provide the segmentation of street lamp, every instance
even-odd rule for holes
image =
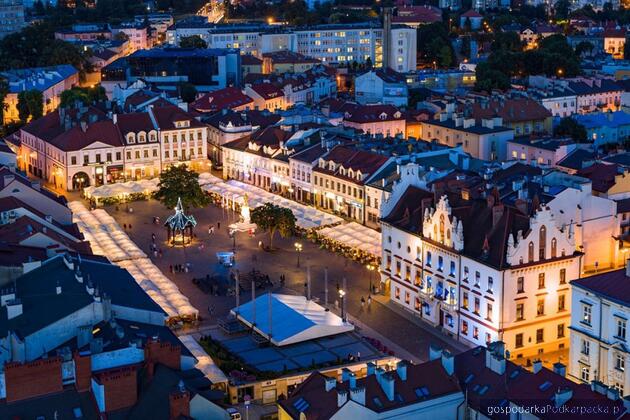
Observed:
[[[342,321],[345,321],[344,299],[346,293],[343,289],[340,289],[338,293],[339,293],[340,300],[341,306],[341,313]]]
[[[297,266],[299,269],[300,265],[300,253],[302,252],[303,246],[301,243],[297,242],[294,245],[295,249],[297,253]]]
[[[368,264],[366,267],[369,271],[370,272],[369,279],[369,289],[371,295],[373,292],[372,273],[376,270],[376,266],[372,264]]]

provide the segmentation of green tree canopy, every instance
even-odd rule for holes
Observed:
[[[160,174],[160,180],[158,186],[158,191],[153,196],[168,208],[175,208],[180,197],[185,208],[198,207],[204,207],[210,202],[209,198],[199,185],[199,174],[191,170],[185,165],[173,166],[169,167]]]
[[[18,102],[16,106],[18,111],[19,117],[22,123],[26,123],[30,119],[34,120],[43,116],[43,95],[41,91],[37,90],[29,90],[27,91],[23,91],[18,94]]]
[[[73,88],[63,91],[60,96],[60,106],[64,108],[72,107],[78,102],[87,105],[106,100],[107,98],[105,90],[102,86],[99,85],[92,88],[73,87]]]
[[[193,84],[189,83],[181,83],[179,86],[180,97],[184,102],[189,103],[193,102],[196,99],[197,91],[196,87]]]
[[[251,221],[257,225],[257,227],[263,231],[269,232],[270,236],[270,241],[269,246],[273,249],[273,239],[276,231],[278,231],[282,237],[288,237],[292,235],[295,229],[296,219],[294,215],[290,209],[278,206],[272,203],[265,203],[265,204],[256,208],[251,211]]]
[[[207,42],[202,39],[199,35],[190,35],[192,36],[182,37],[180,41],[180,48],[194,48],[205,49],[208,47]]]
[[[586,142],[587,138],[587,132],[585,127],[577,122],[574,118],[570,117],[566,117],[561,119],[561,120],[554,130],[554,134],[557,136],[568,136],[577,142]]]

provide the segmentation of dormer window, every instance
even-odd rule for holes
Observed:
[[[127,139],[128,143],[135,143],[135,135],[134,133],[130,133],[127,135]]]
[[[387,114],[383,112],[383,114],[382,112],[379,116],[379,118],[382,120],[386,120],[387,118]]]
[[[138,142],[141,143],[145,143],[146,141],[146,135],[144,133],[140,133],[138,136]]]
[[[398,110],[394,115],[395,118],[397,119],[401,117],[401,114]]]

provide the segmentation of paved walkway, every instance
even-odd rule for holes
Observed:
[[[258,248],[258,241],[269,242],[269,234],[260,232],[251,237],[240,232],[236,237],[236,266],[242,274],[254,268],[269,275],[274,283],[274,291],[279,290],[279,278],[282,273],[287,277],[285,287],[297,293],[304,293],[306,278],[306,266],[311,265],[312,296],[324,302],[324,268],[328,267],[329,302],[333,305],[338,284],[342,287],[344,277],[347,281],[347,306],[351,319],[360,319],[359,325],[381,340],[393,349],[398,348],[401,356],[423,361],[428,359],[428,347],[431,342],[456,352],[460,346],[447,337],[439,335],[429,325],[422,325],[375,299],[370,308],[362,308],[360,302],[362,296],[367,299],[369,292],[370,275],[374,284],[378,282],[377,276],[361,265],[338,255],[322,249],[316,244],[300,239],[304,249],[300,256],[300,268],[297,267],[297,254],[294,248],[295,238],[281,238],[278,234],[274,239],[274,252],[264,252]],[[235,297],[218,297],[207,295],[191,282],[192,278],[214,273],[217,268],[215,252],[232,250],[233,240],[228,237],[227,226],[237,220],[237,214],[212,206],[191,211],[199,223],[195,231],[197,237],[195,243],[185,248],[172,248],[165,243],[166,235],[164,227],[152,223],[153,216],[159,216],[163,222],[171,212],[155,200],[130,203],[134,213],[125,212],[122,205],[117,211],[114,205],[104,208],[122,225],[132,226],[126,231],[136,244],[148,254],[152,233],[156,233],[158,246],[163,249],[163,257],[156,259],[151,256],[157,266],[178,285],[180,289],[200,311],[204,319],[201,327],[216,324],[216,317],[224,316],[235,304]],[[191,262],[193,267],[190,273],[171,273],[169,265]],[[241,294],[241,301],[245,302],[252,297],[249,293]],[[212,223],[215,227],[215,233],[209,236],[208,228]],[[213,317],[209,316],[208,307],[214,307]]]

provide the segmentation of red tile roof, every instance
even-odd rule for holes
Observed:
[[[578,171],[577,175],[590,179],[592,182],[592,189],[595,191],[604,193],[606,192],[615,185],[616,181],[615,177],[619,174],[620,166],[616,164],[593,163],[594,164]]]
[[[198,121],[190,114],[178,107],[173,105],[169,105],[171,106],[155,107],[151,108],[151,111],[158,125],[161,130],[169,130],[180,129],[175,126],[175,122],[190,121],[190,128],[195,128],[204,127],[205,125]]]
[[[328,165],[321,167],[317,166],[313,170],[317,172],[326,173],[359,184],[363,184],[367,179],[359,180],[340,173],[341,166],[346,170],[351,169],[356,172],[360,171],[364,175],[369,175],[373,174],[377,171],[388,161],[389,157],[379,154],[362,150],[358,150],[344,146],[335,146],[329,153],[321,158],[327,163],[333,161],[336,165],[336,169],[332,171],[328,169]]]
[[[473,9],[471,9],[469,10],[463,14],[462,13],[462,17],[473,18],[482,18],[483,16],[479,13]]]
[[[393,17],[392,22],[406,23],[404,22],[426,24],[442,21],[442,11],[438,8],[426,5],[421,5],[419,6],[409,6],[399,7],[397,15]]]
[[[155,129],[148,113],[144,112],[135,113],[119,114],[116,117],[117,121],[116,124],[123,136],[130,132],[137,133],[141,131],[148,132]]]
[[[239,88],[233,87],[228,87],[226,88],[207,93],[192,103],[191,108],[204,113],[210,112],[211,113],[218,112],[224,109],[232,109],[253,103],[253,99],[243,93]]]
[[[49,141],[49,143],[63,151],[73,151],[80,150],[94,143],[100,142],[111,146],[118,147],[123,146],[122,136],[111,120],[104,120],[82,126],[76,126]]]
[[[530,99],[522,99],[509,99],[501,100],[497,99],[488,101],[485,105],[479,102],[472,103],[472,116],[479,124],[481,119],[490,118],[497,116],[503,119],[504,124],[528,121],[544,120],[552,116],[551,112],[538,102]],[[458,108],[461,112],[466,106],[462,105]]]
[[[393,105],[362,105],[347,102],[339,110],[344,113],[344,120],[361,124],[366,123],[401,120],[405,119],[404,115]]]
[[[252,85],[251,88],[259,95],[266,100],[272,99],[284,96],[284,94],[281,89],[280,89],[273,84],[269,83],[258,83]]]

